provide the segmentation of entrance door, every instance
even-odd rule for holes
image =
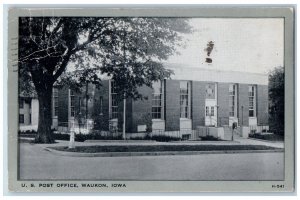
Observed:
[[[205,104],[205,126],[217,126],[217,103],[215,99],[206,99]]]

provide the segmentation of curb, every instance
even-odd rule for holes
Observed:
[[[212,154],[225,154],[246,153],[271,153],[284,152],[284,150],[282,149],[266,150],[234,150],[214,151],[174,151],[154,152],[115,152],[95,153],[82,153],[74,152],[60,151],[52,149],[53,148],[44,147],[45,150],[57,155],[63,156],[78,157],[119,157],[140,156],[155,156],[176,155],[191,155]]]
[[[153,140],[86,140],[83,142],[88,143],[97,143],[101,142],[108,143],[154,143],[157,141]]]
[[[225,140],[221,141],[210,141],[206,140],[208,141],[204,140],[188,140],[184,141],[171,141],[167,143],[198,143],[199,145],[204,144],[210,143],[219,145],[223,143],[228,144],[232,143],[233,144],[240,144],[240,142],[238,141]]]

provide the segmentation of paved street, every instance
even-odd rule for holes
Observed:
[[[20,179],[47,180],[69,180],[73,179],[80,180],[103,180],[107,179],[114,180],[282,180],[284,177],[283,173],[284,165],[284,152],[270,153],[250,153],[218,154],[187,155],[169,156],[147,156],[125,157],[72,157],[56,155],[43,149],[44,145],[34,145],[27,143],[20,143]]]

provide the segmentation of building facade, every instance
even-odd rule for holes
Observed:
[[[34,97],[30,97],[22,95],[19,98],[19,120],[18,118],[20,129],[21,131],[32,130],[37,130],[38,122],[38,113],[39,107],[38,100]]]
[[[255,127],[268,125],[268,79],[267,75],[241,72],[218,71],[196,68],[170,66],[166,67],[174,71],[174,75],[170,79],[154,82],[152,88],[145,86],[139,88],[139,93],[148,99],[134,101],[131,99],[126,99],[126,133],[132,133],[143,132],[151,130],[171,131],[194,130],[199,126],[209,126],[214,127],[231,126],[235,122],[239,126],[251,126]],[[53,128],[60,130],[67,131],[72,128],[84,133],[88,133],[92,129],[108,131],[116,131],[120,130],[123,118],[123,102],[117,102],[117,94],[114,90],[115,83],[110,80],[103,80],[101,88],[97,88],[92,84],[85,86],[79,94],[69,88],[53,89],[52,109],[53,123]]]

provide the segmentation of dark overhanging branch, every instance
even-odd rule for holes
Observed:
[[[64,21],[65,20],[61,18],[58,23],[56,27],[53,29],[52,34],[52,35],[56,33],[57,33],[57,32],[62,25]]]
[[[53,76],[53,83],[58,79],[65,70],[68,64],[70,58],[72,54],[71,52],[68,52],[64,57],[62,62],[59,68]]]

